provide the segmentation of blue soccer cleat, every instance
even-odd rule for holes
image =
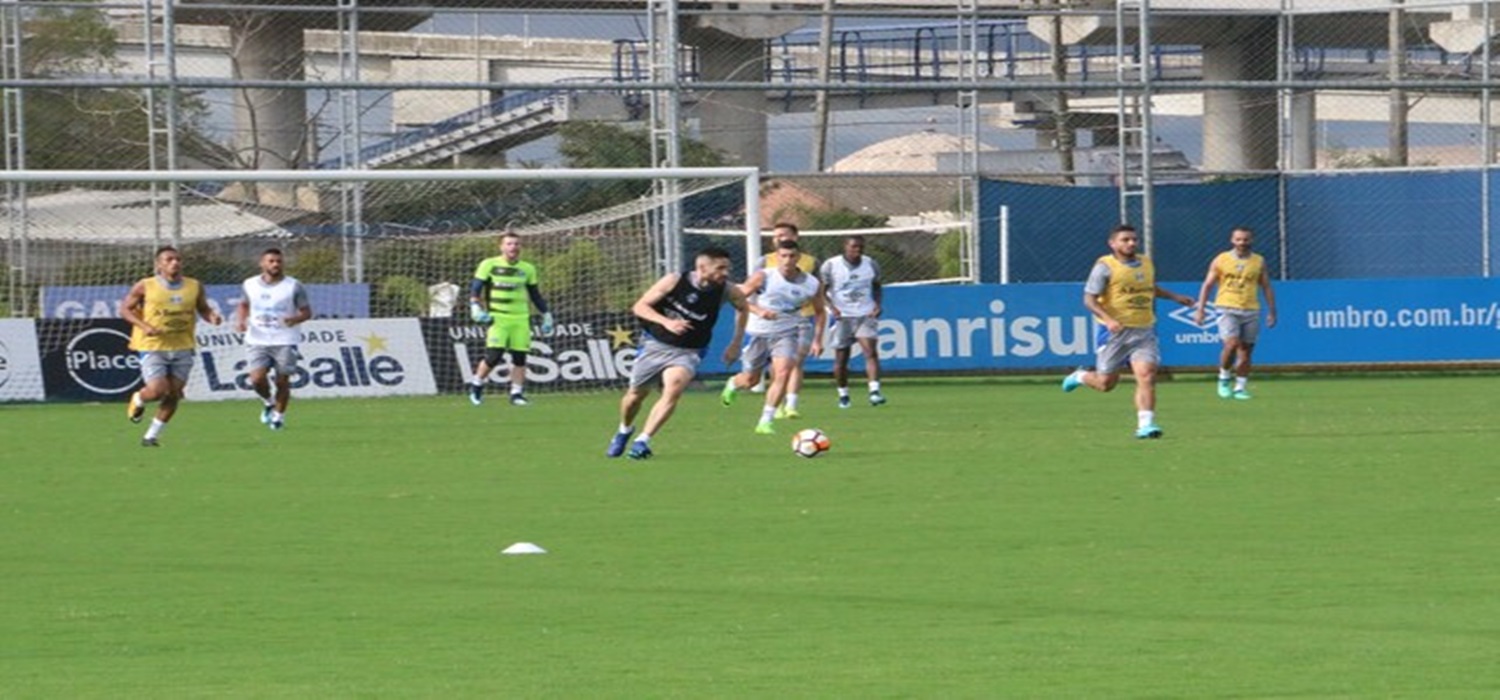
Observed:
[[[639,440],[632,444],[627,457],[632,460],[643,460],[651,458],[654,454],[647,443]]]
[[[1231,395],[1234,400],[1249,400],[1253,397],[1246,389],[1235,389]]]
[[[869,403],[872,407],[884,405],[886,401],[885,397],[878,391],[870,393],[868,398]]]
[[[264,405],[260,415],[260,422],[263,424],[269,425],[272,421],[273,406],[269,405]]]
[[[850,408],[851,404],[851,398],[848,396],[840,396],[838,400],[838,408],[845,409]]]
[[[1072,392],[1083,384],[1082,377],[1086,370],[1079,368],[1068,375],[1062,380],[1061,387],[1064,392]]]
[[[1158,426],[1152,424],[1139,428],[1134,435],[1138,439],[1157,439],[1163,436],[1163,430]]]
[[[531,405],[529,401],[523,394],[517,393],[510,394],[510,405],[523,407]]]
[[[469,399],[472,404],[476,406],[482,405],[484,398],[484,386],[481,384],[470,384],[469,389]]]
[[[613,436],[605,453],[607,457],[614,458],[620,457],[624,454],[629,443],[629,439],[633,433],[633,429],[626,432],[618,432]]]

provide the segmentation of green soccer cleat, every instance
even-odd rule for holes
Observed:
[[[757,424],[754,430],[754,434],[767,435],[776,434],[771,421],[762,421]]]
[[[1238,400],[1249,400],[1253,397],[1246,389],[1236,389],[1231,394],[1233,399]]]
[[[1217,384],[1217,393],[1220,398],[1230,398],[1232,395],[1232,390],[1230,380],[1219,380]]]
[[[726,383],[721,393],[721,402],[723,406],[729,406],[733,404],[737,396],[737,390],[731,378]]]

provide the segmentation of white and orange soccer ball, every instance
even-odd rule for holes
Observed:
[[[825,433],[818,429],[809,428],[797,432],[792,439],[791,446],[794,453],[805,458],[812,458],[822,455],[831,448],[831,441]]]

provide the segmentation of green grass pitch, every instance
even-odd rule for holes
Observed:
[[[157,450],[142,448],[120,405],[0,406],[0,587],[0,696],[26,698],[213,697],[1153,697],[1495,697],[1500,694],[1500,478],[1493,376],[1259,380],[1253,402],[1218,400],[1211,381],[1179,379],[1161,386],[1162,441],[1134,441],[1130,384],[1109,395],[1060,393],[1054,380],[888,380],[889,406],[836,410],[826,378],[812,380],[801,421],[779,423],[777,437],[752,435],[759,397],[747,394],[726,410],[709,391],[689,394],[647,463],[603,458],[619,394],[536,395],[532,407],[470,406],[463,397],[295,402],[284,433],[266,431],[254,403],[185,404]],[[787,444],[794,427],[822,427],[834,449],[816,461],[794,457]],[[542,545],[547,555],[503,556],[499,550],[521,540]]]

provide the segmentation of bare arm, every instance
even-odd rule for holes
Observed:
[[[1260,280],[1260,284],[1265,296],[1267,308],[1267,327],[1274,327],[1277,319],[1276,302],[1268,271],[1262,269]]]
[[[235,328],[237,332],[243,333],[247,331],[248,323],[248,318],[250,313],[248,300],[243,299],[236,305],[235,318]]]
[[[684,319],[672,319],[655,310],[654,305],[662,300],[670,292],[680,279],[680,274],[673,273],[664,276],[651,286],[635,303],[632,307],[632,311],[638,318],[659,325],[673,334],[680,335],[691,329],[691,323]]]
[[[147,323],[139,314],[143,306],[145,289],[144,282],[137,282],[128,292],[121,302],[119,310],[121,317],[135,327],[140,328],[145,335],[150,336],[158,335],[159,330]]]
[[[196,304],[196,311],[199,316],[211,324],[216,326],[222,324],[224,320],[218,312],[214,311],[208,300],[207,295],[200,284],[199,288],[200,292]]]
[[[737,285],[727,284],[726,291],[729,302],[735,310],[735,326],[733,334],[725,350],[723,358],[726,364],[731,364],[739,358],[745,329],[748,319],[750,305]]]
[[[1218,274],[1216,266],[1211,264],[1199,292],[1196,302],[1196,309],[1194,315],[1194,323],[1201,325],[1205,312],[1205,307],[1209,293],[1218,280]]]
[[[1155,292],[1154,296],[1157,298],[1166,298],[1177,302],[1182,305],[1191,307],[1195,304],[1195,300],[1191,297],[1173,292],[1158,285],[1155,288]]]
[[[810,348],[810,354],[814,357],[821,355],[824,332],[827,324],[827,308],[821,283],[819,293],[813,296],[814,318],[813,316],[814,330],[813,338]]]

